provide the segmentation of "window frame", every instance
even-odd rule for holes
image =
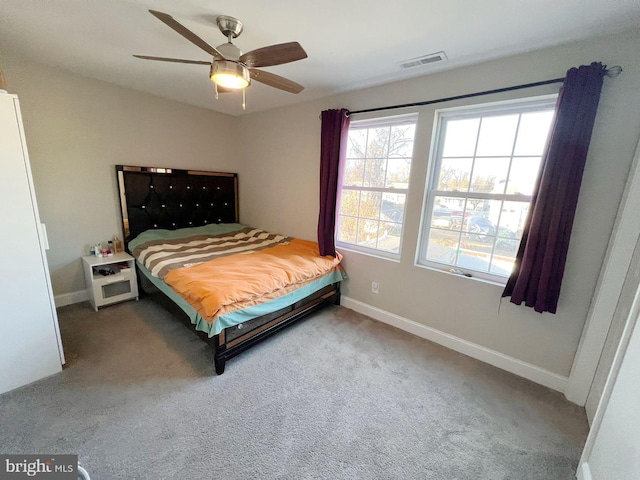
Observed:
[[[416,140],[418,133],[419,112],[412,112],[407,114],[384,116],[352,121],[349,128],[367,129],[379,127],[390,127],[398,125],[414,125],[413,146],[411,152],[411,161],[409,169],[409,180],[406,188],[356,186],[345,186],[343,183],[347,165],[341,166],[336,205],[336,222],[334,236],[337,247],[349,251],[394,261],[399,261],[402,253],[402,244],[404,240],[404,233],[407,220],[406,215],[411,179],[411,172],[415,156]],[[343,241],[339,239],[342,193],[345,190],[364,192],[372,192],[404,194],[405,195],[399,241],[398,252],[380,249]],[[387,170],[389,158],[387,154],[385,169],[385,178]],[[346,155],[343,161],[347,161]],[[358,219],[363,218],[358,215]]]
[[[439,196],[450,197],[478,198],[489,200],[524,202],[531,202],[532,195],[503,193],[499,194],[479,192],[472,192],[469,188],[466,192],[437,190],[442,163],[446,126],[443,121],[457,120],[484,116],[488,113],[492,115],[506,115],[510,113],[517,113],[521,114],[533,111],[555,110],[558,94],[545,95],[439,109],[435,111],[427,174],[425,181],[425,187],[415,260],[415,266],[449,272],[461,273],[466,276],[486,281],[500,285],[505,285],[508,280],[508,276],[473,269],[427,259],[427,253],[429,242],[435,197]],[[510,156],[509,173],[511,168],[514,156],[512,151]],[[495,250],[496,241],[494,240],[491,253],[492,258]],[[472,168],[475,163],[476,156],[474,151],[474,161]],[[514,139],[518,136],[516,131]]]

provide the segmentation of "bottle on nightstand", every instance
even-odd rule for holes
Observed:
[[[118,236],[114,236],[113,241],[113,245],[115,250],[114,254],[115,253],[123,252],[123,247],[122,242],[119,238]]]

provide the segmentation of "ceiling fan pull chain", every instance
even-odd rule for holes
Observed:
[[[246,110],[246,89],[243,89],[242,92],[243,97],[242,106],[243,110]]]
[[[219,96],[217,87],[217,83],[213,82],[214,84],[215,95],[215,99],[218,100]]]

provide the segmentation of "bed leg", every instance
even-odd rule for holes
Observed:
[[[217,375],[223,375],[225,368],[226,360],[223,356],[226,349],[226,331],[223,329],[219,334],[215,336],[214,342],[215,348],[214,360],[215,368]]]
[[[335,294],[334,292],[334,297],[333,301],[334,305],[340,305],[341,297],[340,284],[337,284]]]
[[[215,369],[217,375],[221,375],[224,373],[226,362],[224,359],[216,358],[214,358]]]

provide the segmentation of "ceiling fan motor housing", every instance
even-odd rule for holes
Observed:
[[[231,43],[226,43],[216,47],[219,52],[228,60],[236,61],[237,62],[242,54],[242,51],[235,45]]]

